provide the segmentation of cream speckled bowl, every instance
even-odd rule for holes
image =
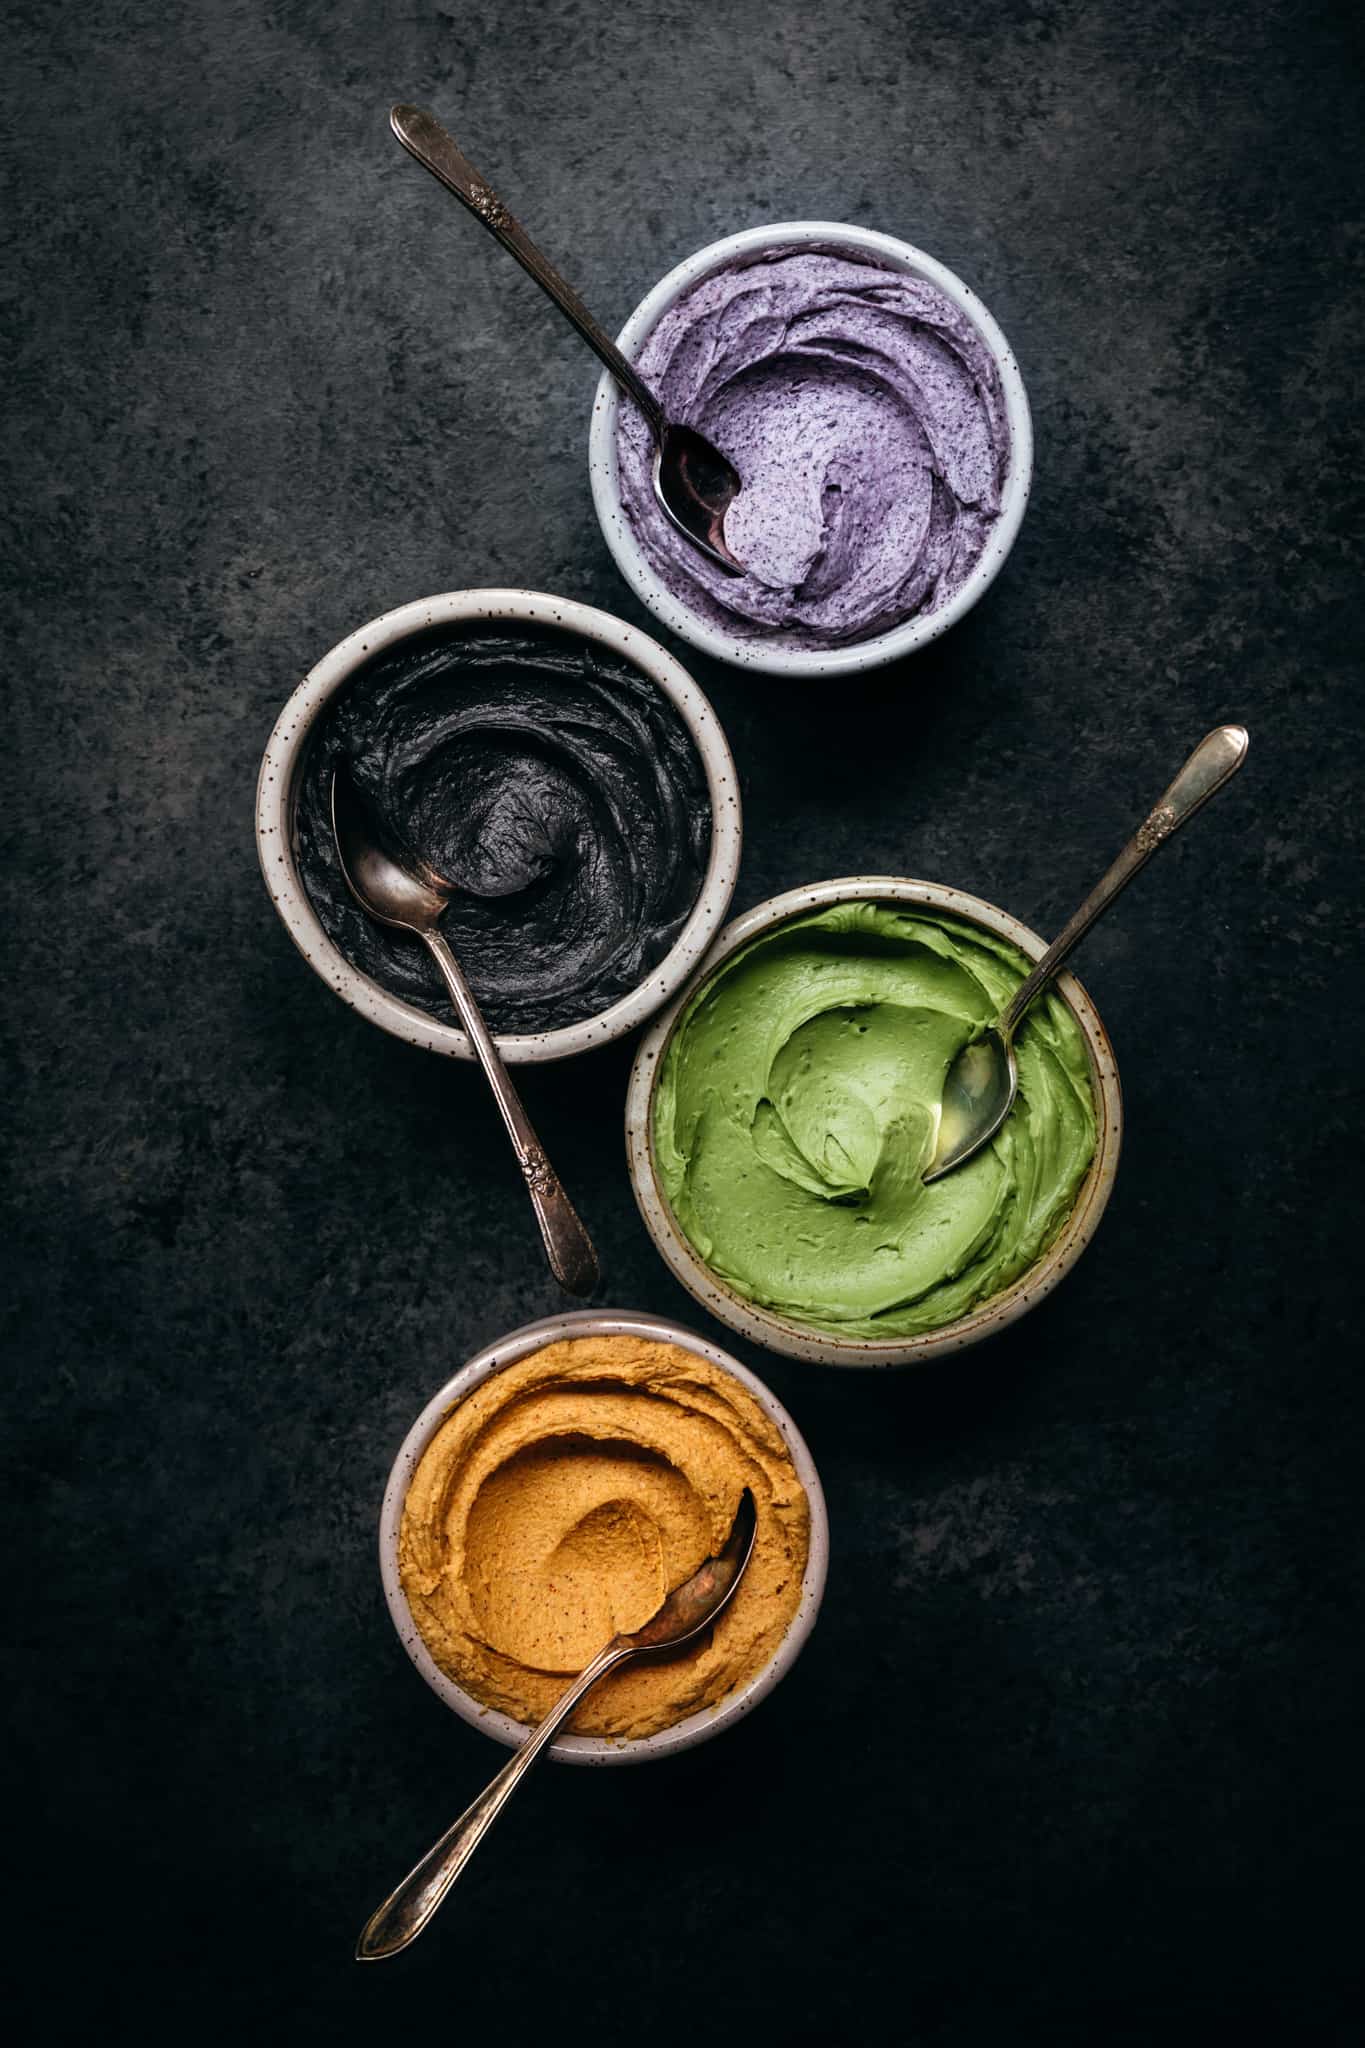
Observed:
[[[858,1367],[920,1364],[960,1350],[1007,1327],[1052,1290],[1076,1262],[1094,1234],[1112,1191],[1122,1135],[1122,1097],[1113,1051],[1096,1009],[1076,976],[1064,972],[1053,986],[1070,1008],[1084,1036],[1090,1056],[1097,1129],[1095,1153],[1071,1213],[1057,1238],[1030,1270],[967,1315],[934,1331],[882,1340],[833,1336],[754,1304],[731,1289],[701,1258],[676,1222],[652,1156],[654,1089],[669,1039],[690,998],[722,962],[755,937],[794,916],[844,901],[872,900],[910,905],[953,915],[1010,942],[1033,961],[1041,957],[1048,943],[997,907],[944,885],[882,877],[853,877],[806,886],[768,900],[729,924],[689,985],[641,1041],[626,1094],[626,1142],[632,1186],[648,1231],[675,1277],[714,1316],[741,1335],[776,1352],[811,1362]]]
[[[857,643],[825,648],[791,647],[774,635],[732,633],[695,613],[663,580],[640,545],[622,506],[618,467],[617,430],[622,393],[610,373],[604,371],[596,390],[589,440],[590,486],[603,535],[620,571],[640,599],[668,627],[693,646],[725,662],[761,672],[808,679],[863,672],[900,659],[937,638],[966,613],[989,588],[1011,550],[1024,516],[1033,476],[1033,433],[1026,391],[1015,356],[998,324],[973,291],[945,265],[908,242],[870,229],[823,221],[795,221],[747,229],[705,246],[668,273],[645,297],[622,329],[618,345],[632,362],[663,315],[698,281],[739,258],[774,248],[818,245],[869,257],[885,266],[927,280],[958,307],[980,334],[996,362],[1004,396],[1011,443],[999,517],[987,547],[959,591],[942,607]]]
[[[402,1589],[398,1558],[402,1512],[412,1474],[443,1421],[463,1396],[499,1370],[563,1338],[624,1335],[681,1346],[733,1376],[752,1396],[780,1431],[807,1497],[810,1514],[809,1549],[799,1608],[768,1666],[718,1703],[649,1736],[619,1739],[564,1734],[551,1743],[548,1754],[562,1762],[601,1766],[640,1762],[678,1753],[711,1738],[752,1711],[790,1669],[812,1631],[822,1599],[828,1565],[829,1531],[823,1492],[810,1452],[790,1416],[765,1384],[716,1344],[665,1318],[643,1313],[571,1311],[521,1327],[478,1353],[429,1401],[404,1440],[389,1476],[381,1511],[379,1548],[382,1583],[391,1618],[409,1657],[433,1691],[463,1719],[511,1748],[521,1744],[528,1727],[483,1705],[439,1668],[429,1653]]]
[[[310,966],[342,1000],[385,1030],[411,1044],[466,1061],[474,1057],[465,1033],[398,997],[358,969],[329,937],[316,913],[298,869],[295,841],[295,802],[311,734],[329,700],[379,652],[432,627],[458,622],[510,623],[560,629],[598,643],[625,658],[659,688],[678,712],[697,750],[706,777],[712,813],[712,847],[697,901],[671,950],[637,987],[605,1009],[572,1025],[538,1033],[498,1034],[496,1043],[508,1065],[559,1060],[618,1038],[639,1025],[678,989],[708,948],[726,915],[738,872],[742,833],[738,777],[725,735],[707,698],[675,657],[647,635],[600,610],[546,593],[512,589],[469,589],[404,604],[355,630],[324,656],[289,697],[267,744],[258,782],[255,836],[263,878],[285,927]]]

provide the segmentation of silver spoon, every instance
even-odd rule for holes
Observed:
[[[612,1638],[587,1666],[485,1790],[417,1864],[365,1924],[356,1949],[357,1961],[379,1960],[400,1952],[422,1931],[515,1789],[588,1691],[612,1670],[638,1655],[680,1649],[710,1626],[730,1601],[751,1558],[757,1523],[755,1501],[746,1487],[723,1549],[668,1595],[652,1619],[636,1632]]]
[[[468,1037],[495,1098],[527,1185],[552,1273],[566,1291],[579,1296],[590,1294],[600,1275],[592,1243],[539,1142],[470,987],[438,925],[456,889],[422,861],[397,846],[371,811],[348,773],[340,768],[334,771],[331,796],[333,829],[343,877],[352,896],[367,915],[384,924],[413,934],[427,946],[442,976],[458,1019]]]
[[[1014,1104],[1019,1082],[1013,1040],[1021,1020],[1036,997],[1057,975],[1070,953],[1156,851],[1228,781],[1245,759],[1250,739],[1243,726],[1229,725],[1217,728],[1197,746],[1168,790],[1019,988],[995,1024],[985,1027],[958,1053],[946,1076],[935,1150],[922,1180],[928,1185],[971,1159],[999,1130]]]
[[[549,263],[486,180],[464,156],[451,136],[429,111],[401,103],[391,109],[391,128],[402,146],[464,204],[561,309],[643,414],[654,440],[653,487],[662,510],[675,527],[716,566],[734,575],[745,570],[726,544],[723,531],[725,512],[741,488],[741,478],[726,458],[696,429],[668,419],[657,399],[561,275]]]

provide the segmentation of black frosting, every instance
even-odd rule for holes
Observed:
[[[320,722],[305,766],[295,822],[298,863],[309,896],[329,936],[361,972],[435,1017],[449,1020],[449,1002],[422,943],[367,919],[348,895],[329,822],[333,766],[344,756],[361,788],[400,838],[457,888],[442,926],[494,1030],[540,1032],[591,1017],[634,988],[669,950],[698,897],[710,847],[711,816],[702,761],[676,709],[655,685],[620,657],[569,634],[455,627],[408,640],[372,660],[331,703]]]

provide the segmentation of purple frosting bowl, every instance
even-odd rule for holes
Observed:
[[[590,485],[603,534],[622,575],[653,614],[693,647],[731,664],[771,674],[817,677],[862,672],[900,659],[942,634],[979,600],[1001,569],[1021,525],[1032,477],[1032,431],[1027,396],[1013,353],[990,313],[956,274],[912,245],[875,231],[828,222],[794,222],[746,230],[706,246],[669,273],[642,301],[618,337],[621,349],[658,386],[648,351],[674,328],[682,340],[669,357],[663,395],[680,417],[727,444],[700,398],[737,405],[741,376],[728,383],[713,361],[713,337],[727,331],[725,295],[716,289],[731,272],[747,286],[786,274],[829,272],[827,304],[844,309],[858,298],[836,274],[842,264],[887,275],[888,291],[865,290],[861,303],[886,363],[904,371],[907,390],[922,389],[923,363],[899,363],[884,342],[892,298],[917,298],[954,321],[952,333],[978,361],[960,369],[963,390],[978,392],[989,424],[974,431],[996,455],[988,499],[980,495],[981,451],[962,447],[961,475],[948,484],[938,442],[926,434],[930,455],[909,453],[870,497],[875,520],[842,528],[850,581],[883,556],[890,589],[904,568],[910,610],[883,627],[874,605],[866,629],[836,615],[828,627],[788,608],[781,578],[751,576],[743,599],[768,608],[733,622],[722,576],[689,557],[642,492],[642,426],[608,372],[597,386],[589,443]],[[848,476],[848,440],[841,445],[836,408],[862,414],[862,446],[885,448],[871,398],[858,396],[859,360],[873,355],[852,342],[843,356],[837,338],[829,345],[836,376],[829,404],[811,403],[793,449],[794,490],[812,501],[798,511],[822,538],[814,558],[824,575],[835,550],[814,494],[839,490],[838,477],[866,496],[867,468]],[[742,475],[765,462],[786,506],[782,447],[772,448],[760,391],[749,420],[730,425],[734,437],[754,426],[742,450],[731,440]],[[779,347],[815,385],[824,366],[799,332],[805,310],[798,302]],[[941,567],[929,561],[923,595],[915,589],[916,490],[936,522],[919,528],[942,548]],[[744,558],[746,508],[741,494],[727,518],[727,537]],[[691,348],[688,324],[693,308],[712,324]],[[937,529],[940,502],[950,503],[956,526],[944,536]],[[901,328],[912,339],[918,324],[910,319]],[[681,392],[666,388],[677,368]]]

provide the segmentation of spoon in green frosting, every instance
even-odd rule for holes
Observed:
[[[953,1059],[945,1078],[935,1149],[922,1178],[926,1186],[966,1163],[998,1133],[1014,1105],[1019,1083],[1013,1038],[1032,1002],[1054,979],[1073,950],[1155,852],[1229,780],[1244,761],[1250,741],[1246,729],[1238,725],[1216,727],[1196,748],[1155,808],[1138,828],[1104,876],[1019,987],[1001,1015],[972,1038]]]

